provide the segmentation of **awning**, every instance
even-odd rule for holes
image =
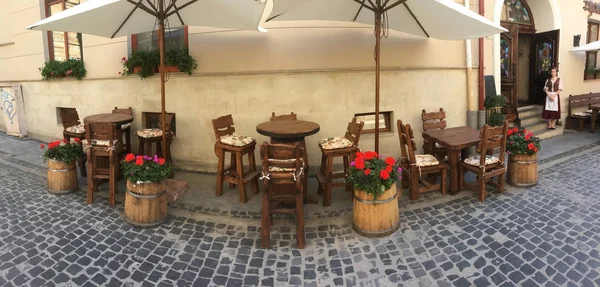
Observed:
[[[600,41],[596,41],[570,50],[571,52],[586,51],[595,51],[600,50]]]

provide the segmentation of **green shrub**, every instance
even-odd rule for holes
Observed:
[[[75,59],[70,59],[65,61],[55,61],[53,60],[46,63],[39,70],[44,80],[60,78],[67,77],[74,77],[80,80],[86,75],[86,70],[84,66],[83,60]]]

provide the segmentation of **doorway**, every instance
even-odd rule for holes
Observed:
[[[543,86],[549,75],[550,68],[557,65],[559,31],[555,30],[538,34],[532,12],[526,0],[504,0],[500,17],[500,24],[509,31],[500,34],[500,78],[501,94],[505,97],[507,104],[503,110],[508,120],[520,124],[518,116],[518,108],[530,105],[540,105],[544,103],[545,97]],[[542,0],[530,0],[537,3]]]

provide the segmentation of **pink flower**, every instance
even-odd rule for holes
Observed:
[[[67,73],[68,75],[72,74],[72,70],[68,70]]]
[[[123,56],[122,61],[126,61],[126,57],[124,57]]]

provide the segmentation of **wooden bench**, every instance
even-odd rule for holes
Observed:
[[[570,121],[578,121],[577,130],[582,131],[584,127],[585,122],[589,119],[591,119],[591,113],[589,110],[591,107],[591,105],[600,104],[600,93],[588,93],[590,94],[573,95],[569,95],[569,101],[567,122],[566,127],[568,128],[571,126]],[[583,107],[586,107],[586,111],[580,111],[579,112],[574,109],[580,108],[579,110]]]

